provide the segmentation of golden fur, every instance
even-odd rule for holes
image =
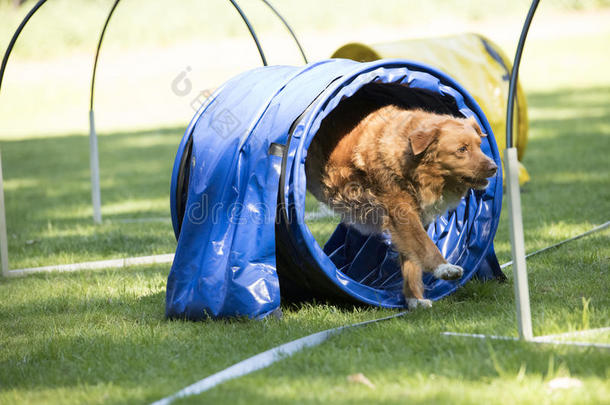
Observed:
[[[326,203],[342,217],[342,221],[353,226],[364,234],[389,231],[394,246],[400,254],[405,296],[410,307],[420,305],[429,306],[431,302],[423,299],[422,271],[433,272],[436,278],[451,279],[461,278],[463,271],[460,267],[448,264],[423,228],[448,209],[456,206],[469,188],[484,189],[488,183],[486,179],[496,172],[497,166],[480,149],[482,133],[475,120],[432,113],[417,109],[410,110],[388,105],[365,113],[360,121],[353,119],[358,111],[338,111],[332,122],[323,122],[309,148],[306,162],[307,188],[317,199]]]

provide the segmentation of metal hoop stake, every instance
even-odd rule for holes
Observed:
[[[515,91],[517,83],[519,67],[522,53],[529,28],[539,1],[533,0],[526,18],[519,40],[511,73],[508,98],[506,132],[506,142],[507,148],[504,152],[506,175],[506,184],[508,203],[511,247],[513,262],[514,287],[519,336],[522,340],[531,341],[533,337],[525,252],[519,180],[518,178],[519,166],[517,155],[517,149],[513,147],[512,136]]]
[[[4,197],[3,178],[2,169],[1,150],[0,152],[0,256],[2,271],[3,276],[7,277],[9,274],[8,249],[8,243],[6,221],[5,206]]]
[[[92,74],[90,93],[89,125],[90,155],[91,194],[92,198],[93,217],[94,223],[99,224],[102,222],[101,206],[101,195],[99,163],[99,155],[96,128],[95,125],[94,102],[94,94],[96,74],[101,46],[107,28],[117,6],[120,0],[115,0],[107,17],[103,26],[98,42],[95,55]]]
[[[90,132],[89,136],[90,152],[90,161],[91,189],[93,212],[93,219],[95,224],[101,224],[102,220],[101,207],[101,194],[99,168],[99,157],[97,137],[95,126],[94,111],[90,109],[89,114]]]
[[[525,254],[522,215],[518,175],[519,167],[516,148],[509,148],[504,151],[504,156],[506,172],[506,184],[508,203],[511,247],[513,260],[514,285],[519,337],[527,341],[533,338],[527,274]]]

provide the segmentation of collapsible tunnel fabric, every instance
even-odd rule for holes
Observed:
[[[509,78],[512,64],[497,44],[480,34],[467,33],[450,36],[402,40],[393,42],[376,44],[349,43],[336,50],[331,57],[352,59],[361,62],[367,62],[385,58],[415,58],[419,61],[446,72],[450,72],[478,103],[496,134],[505,134]],[[526,149],[528,137],[528,118],[526,97],[519,83],[517,83],[516,110],[514,121],[514,137],[519,160],[522,160]],[[520,162],[519,179],[521,185],[529,180],[529,174]],[[501,136],[497,141],[501,155],[505,147],[505,139]]]
[[[279,307],[281,297],[288,300],[311,297],[387,307],[404,307],[399,263],[387,237],[364,236],[340,224],[322,250],[304,222],[306,186],[304,167],[307,149],[322,120],[337,104],[369,83],[404,85],[413,91],[432,93],[447,101],[456,115],[474,116],[488,136],[483,139],[482,150],[499,164],[500,158],[490,126],[477,104],[459,84],[446,75],[425,65],[404,60],[385,60],[363,63],[340,59],[330,59],[301,67],[279,66],[265,67],[246,72],[227,82],[210,97],[191,122],[179,147],[172,176],[171,195],[172,220],[178,244],[167,286],[166,316],[193,319],[239,316],[262,318]],[[497,173],[485,191],[470,191],[456,210],[445,214],[429,227],[428,233],[448,260],[465,268],[462,280],[451,282],[425,277],[427,299],[438,299],[450,293],[475,275],[485,279],[501,275],[492,245],[501,208],[502,188],[501,173]]]

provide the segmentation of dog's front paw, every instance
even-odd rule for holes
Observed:
[[[432,301],[428,299],[407,298],[406,300],[409,309],[412,310],[416,309],[417,307],[430,308],[432,305]]]
[[[455,280],[461,278],[463,274],[464,270],[460,266],[454,265],[447,263],[445,263],[440,265],[434,270],[433,274],[437,279],[450,280]]]

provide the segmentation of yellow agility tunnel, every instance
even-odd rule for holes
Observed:
[[[331,58],[342,58],[365,62],[386,58],[398,58],[415,60],[425,63],[446,73],[462,84],[475,99],[485,114],[494,132],[500,153],[505,150],[506,115],[511,62],[497,45],[480,34],[464,34],[435,38],[417,39],[370,45],[359,43],[349,43],[335,51]],[[526,149],[528,137],[528,124],[527,105],[524,92],[518,82],[517,88],[513,138],[518,152],[518,157],[521,161]],[[520,163],[519,180],[522,185],[531,179],[524,166]]]

